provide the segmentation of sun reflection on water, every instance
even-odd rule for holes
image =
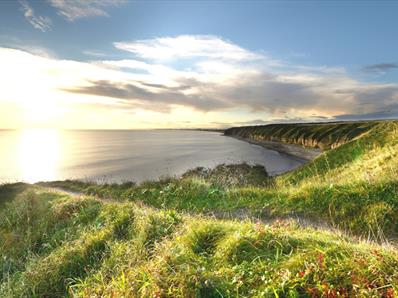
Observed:
[[[22,180],[31,183],[39,181],[53,180],[57,179],[57,166],[60,160],[60,132],[54,129],[23,129],[20,134],[19,157],[20,173]]]

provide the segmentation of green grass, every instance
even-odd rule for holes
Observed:
[[[6,202],[13,199],[17,195],[25,190],[29,187],[29,185],[24,183],[15,183],[13,184],[6,184],[0,185],[0,207]]]
[[[179,179],[168,179],[142,183],[106,184],[100,185],[75,181],[62,181],[29,185],[4,185],[0,190],[6,196],[0,214],[0,264],[1,268],[0,297],[292,297],[393,297],[398,294],[398,252],[394,245],[398,231],[398,121],[356,123],[351,127],[352,133],[342,128],[346,137],[330,136],[339,142],[338,146],[330,145],[318,158],[296,170],[277,177],[269,177],[261,167],[245,165],[233,166],[222,165],[212,170],[200,168],[188,172]],[[55,187],[81,192],[83,196],[74,196],[49,189]],[[323,124],[329,133],[331,124]]]
[[[348,122],[297,124],[273,124],[262,126],[256,126],[236,127],[225,130],[225,135],[251,139],[255,140],[278,141],[286,143],[295,144],[307,147],[312,147],[324,149],[334,148],[356,138],[381,123],[376,121],[367,121],[365,122]]]
[[[231,167],[221,166],[213,170],[194,170],[189,172],[180,179],[168,179],[158,182],[146,182],[139,185],[128,184],[82,185],[80,190],[88,194],[120,200],[128,200],[136,202],[143,202],[154,207],[199,213],[231,214],[244,213],[251,217],[270,218],[302,217],[307,220],[320,221],[341,229],[348,233],[378,240],[395,237],[398,232],[397,170],[398,166],[398,122],[387,121],[379,123],[358,138],[333,149],[326,151],[313,161],[295,171],[276,177],[269,177],[258,168],[242,165],[240,170],[235,166]],[[75,187],[74,182],[58,182],[49,184],[67,187],[71,185]]]
[[[391,296],[398,291],[398,255],[396,249],[356,240],[339,233],[300,227],[292,221],[278,221],[268,225],[246,221],[229,221],[151,208],[132,202],[102,201],[89,196],[72,198],[47,192],[35,186],[27,194],[18,197],[18,204],[9,204],[6,210],[10,221],[19,220],[17,214],[30,213],[32,200],[39,206],[41,217],[30,223],[32,228],[43,232],[44,226],[48,232],[45,237],[30,237],[29,244],[14,242],[11,246],[25,248],[16,254],[10,246],[1,246],[1,254],[8,262],[24,259],[14,270],[2,262],[1,297],[196,297],[261,297],[338,296]],[[52,228],[55,224],[70,230],[68,234],[61,237]],[[8,226],[2,222],[2,236]]]

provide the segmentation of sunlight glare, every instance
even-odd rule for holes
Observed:
[[[20,139],[19,154],[20,171],[22,180],[26,182],[33,183],[40,181],[56,180],[57,175],[57,167],[60,157],[60,146],[59,142],[60,140],[59,131],[52,129],[25,129],[21,131]]]

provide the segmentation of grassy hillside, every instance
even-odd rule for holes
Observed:
[[[89,196],[74,198],[37,187],[33,187],[14,200],[1,215],[1,254],[0,265],[2,269],[0,292],[0,297],[136,297],[274,297],[323,296],[328,297],[347,296],[380,296],[391,297],[398,288],[398,255],[395,249],[357,241],[337,233],[300,227],[290,221],[277,221],[269,225],[247,221],[223,221],[196,215],[189,215],[170,210],[153,209],[140,204],[99,199]]]
[[[398,295],[398,251],[394,245],[398,229],[398,121],[385,121],[360,124],[369,127],[360,133],[346,131],[347,136],[357,135],[326,151],[313,161],[296,170],[277,177],[270,177],[259,167],[222,165],[214,170],[196,169],[187,173],[180,179],[168,179],[156,182],[99,185],[74,181],[51,182],[34,185],[4,185],[0,190],[7,198],[0,212],[0,260],[1,276],[0,297],[207,297],[394,297]],[[61,188],[85,194],[59,192],[53,188]],[[351,127],[357,132],[358,123]]]
[[[273,124],[262,126],[256,126],[236,127],[225,130],[225,135],[250,139],[258,141],[277,141],[290,144],[294,144],[308,147],[319,148],[323,150],[337,147],[357,137],[375,127],[379,122],[368,122],[345,122],[329,123],[307,124]]]
[[[70,181],[50,184],[82,191],[87,194],[120,200],[140,201],[157,208],[168,208],[181,211],[232,215],[243,213],[249,217],[272,218],[298,217],[308,220],[320,221],[358,236],[375,239],[393,238],[398,232],[397,170],[398,166],[398,121],[380,122],[358,138],[336,148],[323,153],[315,160],[296,170],[277,177],[269,177],[254,168],[249,173],[247,169],[233,172],[229,167],[222,166],[204,176],[201,171],[191,171],[181,179],[170,179],[159,182],[147,182],[136,186],[130,184],[96,185]],[[249,181],[246,177],[251,177]]]

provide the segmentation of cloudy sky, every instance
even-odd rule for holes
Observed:
[[[0,6],[0,128],[43,127],[70,128],[139,129],[144,128],[221,127],[278,122],[392,118],[398,118],[398,2],[392,1],[219,1],[174,1],[76,0],[11,1],[2,0]]]

